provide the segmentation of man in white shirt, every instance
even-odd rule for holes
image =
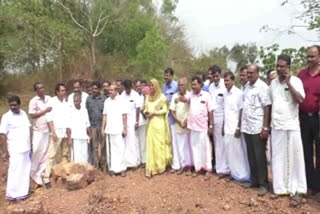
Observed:
[[[140,114],[141,102],[139,102],[139,95],[136,91],[132,90],[132,81],[127,79],[123,81],[124,91],[120,96],[121,100],[122,98],[125,106],[128,108],[127,117],[127,134],[124,140],[125,140],[125,149],[126,147],[125,155],[127,168],[135,168],[139,166],[141,161],[140,158],[140,149],[138,139],[135,133],[139,126],[139,120]]]
[[[303,85],[300,79],[291,75],[290,69],[291,59],[289,55],[280,55],[277,59],[277,67],[278,78],[274,79],[271,84],[270,89],[272,101],[272,114],[271,118],[272,136],[271,143],[273,151],[271,155],[272,160],[273,190],[276,195],[295,195],[299,198],[299,194],[306,194],[307,188],[303,148],[300,130],[299,115],[299,104],[304,101],[305,95]]]
[[[19,96],[10,96],[8,100],[10,110],[2,116],[0,127],[0,135],[3,146],[3,150],[4,158],[9,160],[9,165],[7,177],[6,198],[12,201],[21,200],[27,198],[29,194],[30,172],[31,167],[30,154],[31,147],[30,142],[30,123],[28,118],[26,114],[20,107],[21,102]]]
[[[69,127],[71,132],[72,146],[71,155],[71,159],[73,162],[80,163],[88,163],[89,158],[88,147],[90,132],[90,125],[89,118],[87,110],[83,107],[81,103],[82,103],[81,93],[77,92],[75,92],[73,98],[74,102],[74,106],[70,107],[70,120]]]
[[[243,106],[243,95],[241,90],[234,85],[235,77],[232,72],[226,72],[224,75],[224,82],[227,90],[224,96],[224,127],[223,125],[224,142],[226,151],[227,159],[231,174],[232,178],[240,182],[249,181],[250,172],[247,157],[246,148],[245,142],[241,141],[241,135],[239,125],[240,123],[241,113]]]
[[[266,83],[259,79],[259,73],[260,69],[258,65],[252,64],[248,66],[247,72],[249,84],[244,91],[244,102],[241,121],[241,131],[244,135],[247,147],[248,158],[250,169],[250,182],[243,185],[246,188],[255,187],[259,187],[258,194],[259,196],[263,196],[267,193],[268,183],[268,175],[266,155],[266,143],[269,134],[271,101],[268,87]]]
[[[147,120],[146,116],[142,113],[144,108],[145,102],[145,96],[142,91],[142,84],[140,80],[137,80],[135,85],[137,93],[139,94],[138,103],[139,101],[139,106],[141,106],[139,118],[139,122],[138,127],[136,131],[136,134],[138,139],[140,154],[140,158],[142,166],[144,166],[146,162],[146,130]]]
[[[123,100],[118,94],[117,85],[110,85],[110,97],[105,101],[104,106],[103,114],[102,131],[106,134],[107,152],[107,160],[109,173],[112,175],[116,174],[120,174],[122,176],[126,176],[126,168],[127,170],[125,155],[125,145],[124,138],[127,134],[127,112],[128,112],[126,104]]]
[[[239,79],[241,87],[240,88],[243,92],[246,87],[248,83],[247,72],[247,67],[249,66],[245,65],[241,67],[240,66],[239,75]]]
[[[190,92],[186,88],[187,81],[186,78],[181,78],[178,82],[178,88],[179,92],[173,95],[171,103],[169,108],[173,118],[175,121],[175,133],[170,133],[175,135],[176,141],[175,140],[177,150],[173,155],[173,161],[175,166],[179,166],[178,174],[180,174],[185,170],[183,169],[189,168],[193,165],[191,157],[190,138],[190,131],[187,127],[187,120],[189,109],[189,105],[188,101],[190,97]]]
[[[46,189],[51,188],[50,180],[51,172],[53,165],[58,163],[62,161],[69,161],[69,147],[68,143],[71,142],[70,138],[70,134],[67,130],[69,122],[69,111],[70,107],[67,102],[65,98],[66,94],[66,88],[64,84],[60,83],[56,85],[55,92],[56,96],[50,99],[49,105],[53,109],[46,115],[49,126],[50,134],[50,139],[48,151],[48,155],[47,159],[45,172],[43,180]]]
[[[213,136],[215,156],[215,164],[216,162],[215,168],[216,172],[220,178],[230,175],[230,170],[228,165],[225,147],[223,139],[222,132],[224,113],[224,95],[226,91],[223,78],[221,78],[221,69],[217,65],[213,65],[208,69],[212,74],[213,83],[210,84],[209,88],[209,92],[213,101],[215,105],[214,116],[214,121]]]
[[[52,110],[52,107],[48,106],[50,98],[50,96],[45,95],[45,92],[43,84],[37,81],[33,86],[35,93],[36,91],[36,96],[31,99],[29,103],[29,114],[32,120],[33,136],[32,142],[31,175],[32,180],[39,186],[43,185],[42,178],[42,174],[45,169],[45,164],[47,157],[47,153],[49,142],[49,130],[46,117],[46,114]]]
[[[70,106],[74,107],[74,103],[73,96],[74,98],[74,93],[79,93],[81,94],[82,104],[81,104],[83,108],[86,108],[86,100],[89,95],[85,92],[82,89],[82,85],[80,80],[75,80],[73,84],[73,93],[71,93],[68,97],[68,102],[69,106]]]

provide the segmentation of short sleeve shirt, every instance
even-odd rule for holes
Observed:
[[[30,128],[31,124],[30,123],[26,113],[22,110],[20,108],[20,112],[18,114],[14,113],[10,110],[2,116],[0,127],[0,133],[5,135],[7,136],[7,140],[8,148],[9,153],[21,153],[25,152],[30,151],[31,147],[30,142]]]
[[[106,100],[104,106],[103,115],[106,115],[107,119],[105,130],[106,135],[107,134],[121,134],[123,131],[123,115],[127,114],[128,110],[127,103],[122,99],[120,95],[118,95],[113,99],[110,97]]]
[[[272,118],[271,126],[278,130],[300,130],[299,119],[299,104],[295,102],[288,87],[286,83],[281,83],[278,78],[273,80],[270,87],[270,92],[272,100],[272,113],[271,120]],[[294,76],[291,76],[290,81],[291,84],[299,94],[303,97],[305,97],[305,93],[303,87],[302,81],[298,78]]]
[[[90,125],[88,113],[86,109],[81,106],[81,107],[82,108],[78,109],[73,106],[71,107],[70,108],[70,120],[69,127],[71,130],[71,138],[74,139],[88,139],[87,130],[88,127],[90,127]]]
[[[265,106],[271,105],[271,100],[268,85],[259,79],[252,85],[248,85],[245,89],[243,99],[244,97],[242,116],[241,131],[248,134],[256,134],[260,133],[263,127],[264,109]]]
[[[86,108],[86,101],[89,95],[85,92],[82,91],[81,94],[81,107]],[[70,107],[74,107],[74,93],[71,93],[68,97],[68,103]]]
[[[196,94],[192,92],[190,96],[190,102],[188,119],[187,123],[188,123],[187,127],[192,130],[197,131],[207,131],[208,129],[208,113],[211,112],[214,108],[211,98],[211,97],[209,93],[202,90],[201,90],[199,94]]]
[[[173,95],[171,104],[170,104],[169,108],[171,111],[175,111],[175,114],[177,118],[179,121],[183,121],[187,120],[188,116],[189,108],[189,103],[177,101],[177,103],[175,100],[180,97],[179,93],[177,93]],[[186,128],[182,128],[179,124],[175,123],[175,129],[177,133],[187,133],[190,131]],[[188,100],[190,96],[190,91],[189,93],[188,90],[184,96],[185,96]]]
[[[168,86],[168,84],[164,84],[163,87],[163,92],[167,99],[169,104],[170,105],[172,98],[172,97],[178,90],[178,85],[176,81],[172,80]],[[174,120],[171,115],[170,113],[169,115],[169,121],[170,125],[173,125],[174,124]]]
[[[96,96],[90,95],[87,99],[86,103],[86,107],[88,112],[90,123],[92,127],[99,128],[101,129],[102,123],[102,115],[104,107],[104,103],[106,99],[106,97],[102,95],[100,96]]]
[[[231,91],[226,91],[224,98],[224,113],[225,111],[224,118],[224,130],[225,134],[233,135],[235,133],[237,126],[238,128],[239,116],[240,111],[243,107],[243,94],[241,90],[235,86],[234,86],[229,90]]]
[[[39,96],[36,96],[32,98],[29,103],[29,114],[35,114],[46,109],[49,105],[50,96],[45,96],[43,101]],[[33,119],[32,120],[32,126],[34,131],[42,132],[43,133],[48,133],[49,131],[46,117],[45,115],[41,115],[43,116]]]
[[[224,80],[221,78],[218,85],[214,85],[216,84],[214,82],[210,84],[209,88],[209,92],[211,96],[215,106],[214,116],[217,117],[223,117],[224,111],[224,95],[226,91],[225,85],[224,84]]]
[[[127,113],[127,120],[129,126],[129,123],[134,124],[135,124],[136,120],[136,109],[142,107],[141,102],[139,99],[139,95],[136,91],[132,90],[131,91],[129,95],[124,91],[120,96],[123,101],[127,107],[128,112]]]

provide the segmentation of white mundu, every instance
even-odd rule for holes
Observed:
[[[175,128],[175,133],[171,133],[175,135],[175,142],[173,142],[173,143],[177,144],[172,147],[177,149],[173,151],[173,162],[172,166],[175,166],[174,170],[175,169],[181,169],[185,167],[188,167],[192,166],[191,152],[190,141],[190,130],[187,128],[182,128],[177,122],[174,124]],[[189,109],[189,104],[185,102],[176,101],[179,97],[180,96],[178,91],[178,93],[174,94],[171,101],[169,109],[172,111],[174,111],[176,116],[178,120],[182,122],[187,120]],[[187,91],[185,95],[183,95],[187,98],[191,97],[190,96],[190,92]]]
[[[46,118],[46,113],[38,118],[32,119],[32,126],[33,130],[32,145],[31,168],[31,177],[35,183],[42,186],[42,173],[44,172],[46,165],[47,154],[49,143],[49,131]],[[29,110],[28,112],[30,115],[38,113],[46,109],[48,105],[50,98],[49,96],[44,96],[44,99],[42,99],[37,95],[30,100],[29,105]]]
[[[214,131],[213,136],[216,165],[215,168],[217,173],[227,174],[231,173],[228,165],[226,151],[222,134],[223,121],[224,115],[224,95],[226,91],[223,78],[222,77],[217,85],[214,82],[210,84],[209,91],[210,94],[215,105],[214,116]]]
[[[249,181],[250,176],[249,163],[248,165],[247,154],[245,149],[245,142],[240,139],[242,138],[235,138],[234,135],[238,126],[240,110],[243,108],[243,95],[241,90],[234,86],[230,90],[225,93],[224,102],[224,140],[227,158],[229,169],[230,167],[231,175],[236,181]]]
[[[136,129],[136,133],[138,140],[140,152],[140,159],[142,164],[145,164],[146,162],[146,130],[147,118],[144,117],[146,116],[142,114],[140,109],[139,124],[139,126],[137,130]],[[144,95],[139,95],[139,101],[141,108],[143,107],[145,102],[145,98]]]
[[[139,95],[136,91],[132,90],[131,90],[129,95],[128,95],[125,90],[120,96],[123,100],[125,106],[126,105],[128,109],[127,116],[127,135],[124,140],[125,140],[126,149],[125,154],[126,161],[127,167],[138,167],[141,161],[140,158],[140,148],[138,140],[135,129],[135,125],[137,121],[137,117],[136,116],[137,112],[137,108],[141,108],[141,104],[142,104],[139,99]]]
[[[72,145],[71,158],[72,161],[78,163],[88,163],[89,154],[88,151],[88,141],[89,139],[87,134],[87,130],[90,126],[89,118],[87,110],[81,106],[81,107],[82,108],[78,109],[73,106],[74,107],[70,107],[70,122],[69,127],[71,131],[71,136],[73,143]]]
[[[306,193],[307,189],[304,158],[300,129],[298,110],[298,103],[295,102],[292,96],[288,86],[286,83],[281,83],[278,78],[273,80],[270,87],[270,91],[272,100],[272,115],[271,119],[272,135],[271,143],[272,149],[272,156],[273,189],[275,194],[288,194],[292,195],[298,193]],[[305,94],[301,80],[294,76],[291,76],[290,83],[301,96],[305,98]]]
[[[6,135],[7,139],[7,144],[9,155],[9,164],[7,180],[6,195],[7,200],[18,200],[27,198],[29,194],[30,172],[31,167],[30,152],[31,148],[30,143],[30,127],[31,125],[25,112],[21,109],[19,113],[14,113],[10,110],[2,116],[0,127],[0,134]]]
[[[116,173],[120,173],[126,170],[127,166],[126,167],[125,150],[125,143],[122,134],[124,126],[123,121],[123,115],[126,115],[128,110],[126,104],[120,96],[121,95],[117,95],[113,100],[110,96],[105,102],[104,105],[103,115],[106,115],[106,127],[105,127],[107,150],[107,159],[108,167],[109,171]]]

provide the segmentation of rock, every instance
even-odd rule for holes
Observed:
[[[40,202],[37,201],[27,204],[12,205],[8,206],[7,210],[7,214],[44,214],[45,212],[43,206],[44,205]]]
[[[84,174],[71,174],[73,175],[69,175],[66,180],[66,188],[71,191],[72,190],[76,190],[84,188],[89,185],[86,178]]]
[[[257,207],[258,205],[257,201],[254,199],[252,197],[248,203],[248,206],[251,207]]]
[[[24,209],[20,208],[22,207],[13,206],[15,205],[11,205],[7,207],[7,214],[22,214],[24,213]]]
[[[228,211],[231,209],[230,205],[226,204],[223,206],[223,210]]]
[[[99,173],[94,167],[89,164],[81,163],[73,163],[61,162],[53,167],[52,172],[52,177],[56,182],[57,183],[66,187],[66,189],[71,190],[75,190],[84,188],[94,181],[97,177],[98,177]]]

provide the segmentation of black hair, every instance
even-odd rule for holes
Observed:
[[[103,84],[106,83],[108,83],[108,85],[111,85],[110,81],[107,80],[103,82]]]
[[[100,89],[101,87],[101,83],[98,81],[94,81],[91,83],[91,87],[94,86],[95,86]]]
[[[60,87],[65,87],[66,88],[65,84],[61,83],[57,83],[59,84],[56,84],[55,89],[55,93],[57,96],[57,93],[60,89]]]
[[[132,88],[132,81],[128,79],[125,79],[122,84],[123,84],[124,88],[128,89],[131,88]]]
[[[164,71],[164,73],[169,73],[172,77],[174,74],[174,70],[173,69],[169,67],[168,69],[167,67]]]
[[[230,79],[234,81],[235,79],[235,78],[234,74],[230,71],[224,73],[224,78],[230,77]]]
[[[40,82],[35,82],[33,85],[33,90],[36,91],[37,91],[38,84],[39,85],[43,83]]]
[[[19,106],[21,104],[21,100],[20,100],[19,96],[13,95],[11,96],[10,96],[6,99],[8,99],[8,103],[16,102]]]
[[[290,56],[285,54],[282,54],[278,56],[277,59],[278,60],[282,60],[286,62],[288,66],[289,65],[290,67],[291,63],[291,57]]]
[[[201,86],[202,84],[202,78],[199,76],[197,75],[192,77],[192,82],[195,81],[197,81]]]
[[[142,85],[143,84],[147,84],[147,81],[145,80],[141,80]]]
[[[221,72],[222,72],[220,67],[216,65],[213,65],[209,67],[208,70],[209,71],[213,72],[211,73],[216,73],[217,72],[221,74]]]
[[[249,67],[246,65],[244,65],[240,67],[240,72],[241,72],[247,69]]]
[[[80,87],[82,84],[81,80],[77,79],[79,80],[74,80],[73,85],[76,83],[79,83]]]

